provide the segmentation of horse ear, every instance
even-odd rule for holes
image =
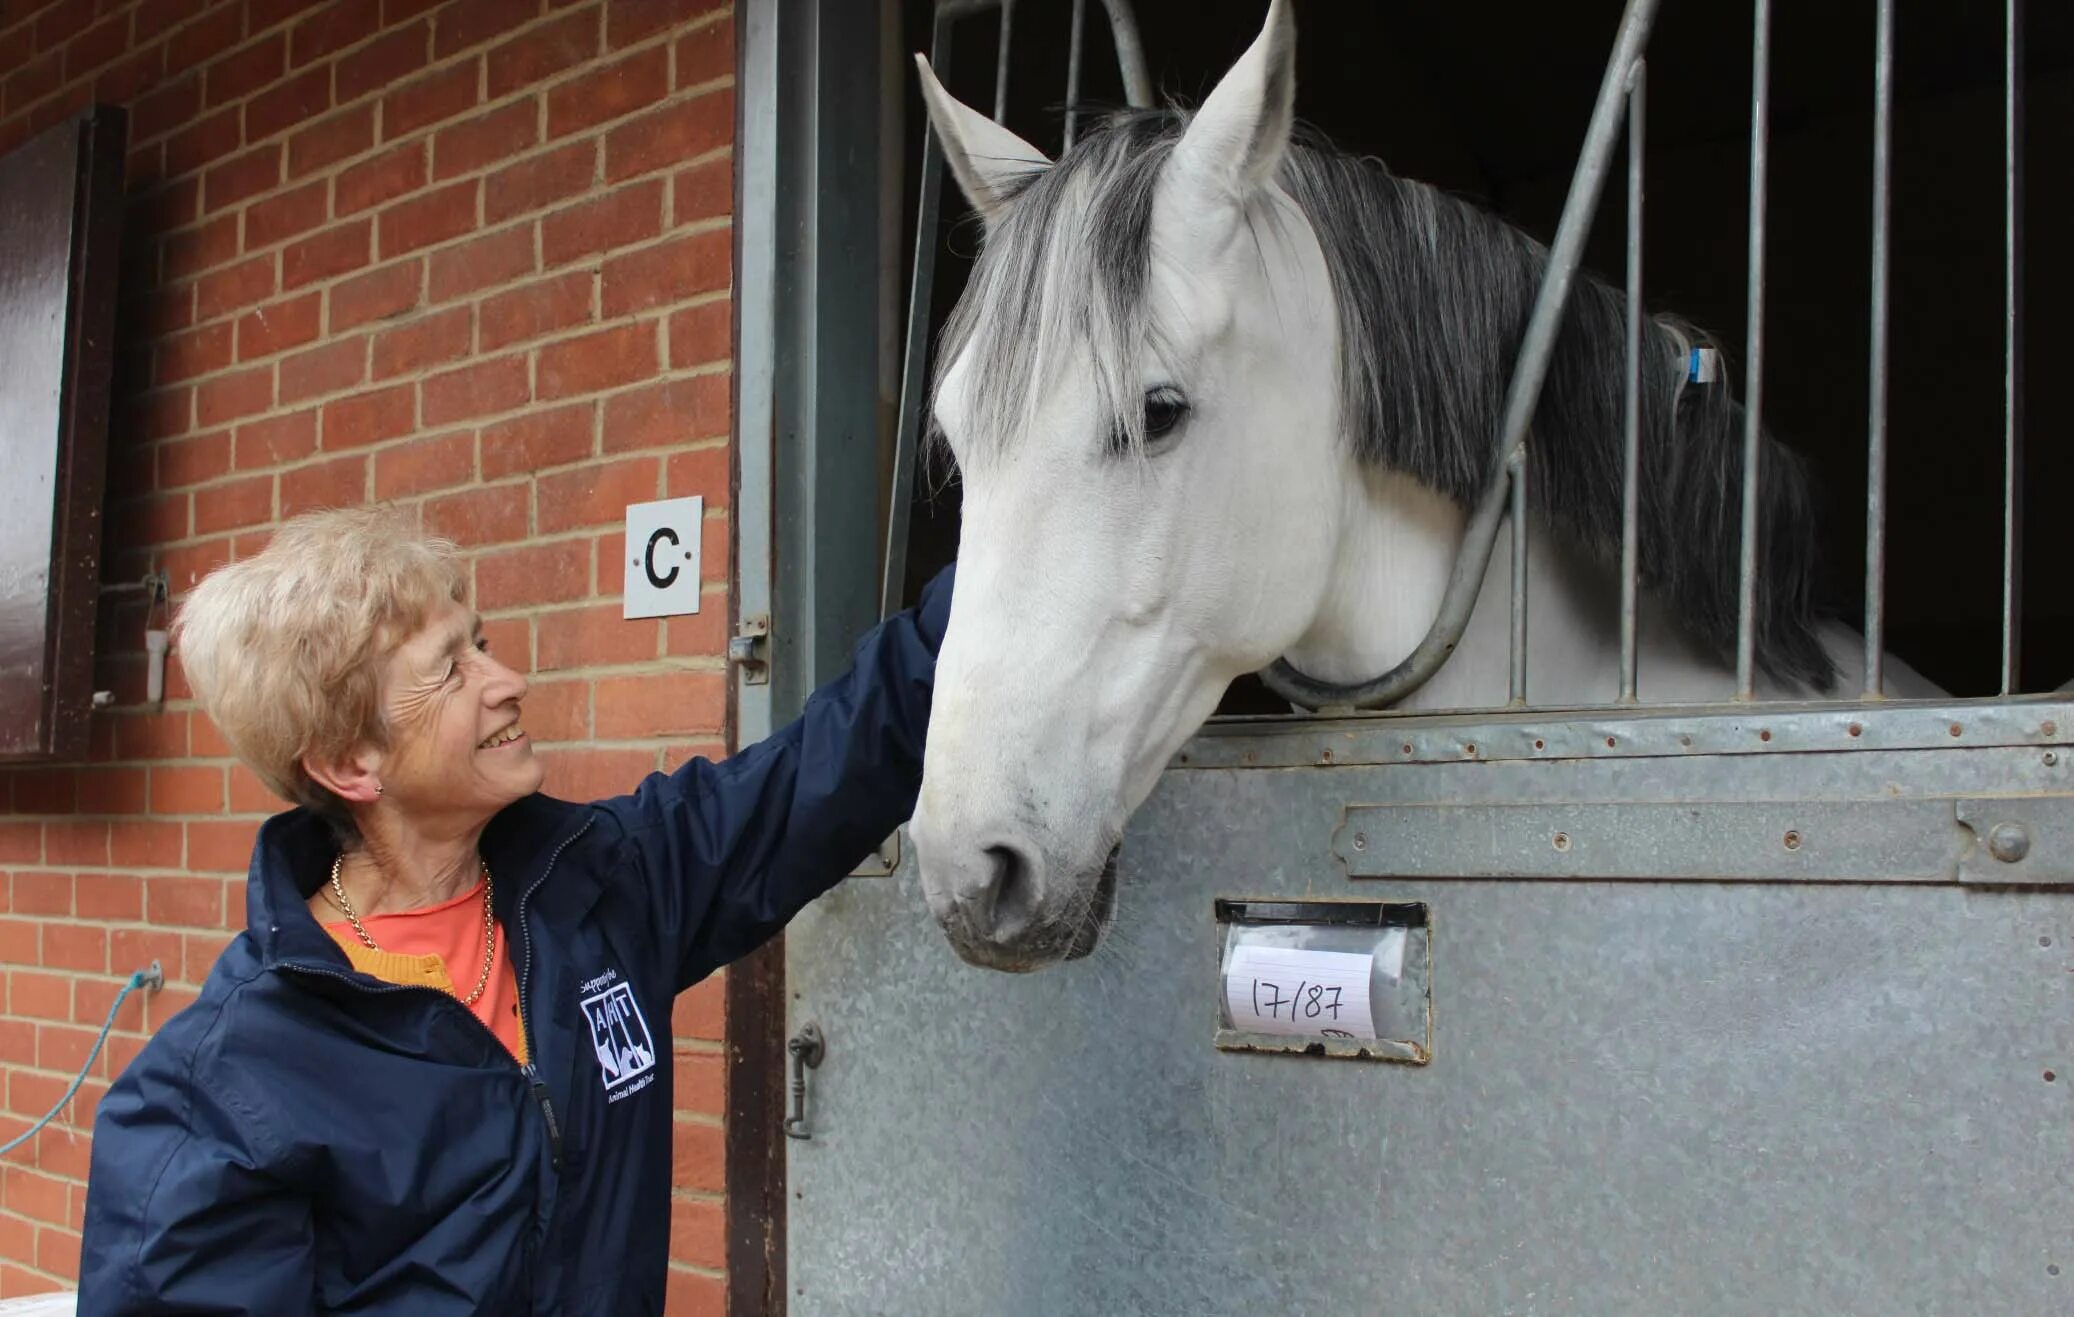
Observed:
[[[1171,166],[1177,175],[1214,195],[1241,201],[1272,178],[1286,153],[1294,123],[1295,63],[1295,27],[1288,0],[1272,0],[1261,33],[1212,91],[1175,147]]]
[[[958,101],[942,86],[924,55],[914,55],[928,115],[951,171],[965,197],[991,227],[1019,180],[1052,164],[1042,152],[996,122]]]

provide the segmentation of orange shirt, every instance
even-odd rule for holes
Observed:
[[[417,910],[364,917],[361,921],[380,950],[369,950],[346,920],[323,925],[357,970],[394,984],[432,987],[464,1000],[482,975],[484,883],[479,882],[467,892],[441,904]],[[498,926],[488,984],[471,1009],[521,1064],[527,1060],[517,983],[506,937]]]

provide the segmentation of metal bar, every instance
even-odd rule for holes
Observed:
[[[1063,140],[1063,149],[1069,150],[1075,141],[1081,76],[1084,32],[1085,0],[1073,0],[1071,11]]]
[[[1872,257],[1867,480],[1867,516],[1865,538],[1864,696],[1878,698],[1883,692],[1884,604],[1888,415],[1888,373],[1890,350],[1891,183],[1892,159],[1894,0],[1878,0],[1875,52],[1875,106],[1871,253]]]
[[[2024,105],[2022,0],[2007,0],[2005,47],[2005,375],[2003,581],[2001,692],[2014,693],[2020,680],[2021,644],[2024,399],[2024,316],[2022,278]]]
[[[1641,423],[1640,367],[1642,334],[1644,163],[1646,140],[1646,60],[1636,60],[1629,75],[1627,120],[1629,145],[1626,316],[1626,358],[1623,477],[1623,518],[1621,572],[1621,657],[1619,702],[1627,705],[1637,702],[1638,637],[1639,471]]]
[[[1378,708],[1398,701],[1428,680],[1458,645],[1484,582],[1497,528],[1505,509],[1512,455],[1522,449],[1548,368],[1560,322],[1610,164],[1624,114],[1626,76],[1646,44],[1657,0],[1629,0],[1609,59],[1510,385],[1493,469],[1468,523],[1436,619],[1413,652],[1389,672],[1361,684],[1326,683],[1306,676],[1282,659],[1260,673],[1263,682],[1278,695],[1304,707]]]
[[[1754,0],[1746,353],[1739,608],[1737,656],[1737,698],[1747,700],[1753,697],[1755,668],[1755,612],[1759,517],[1763,351],[1764,273],[1767,193],[1771,0]]]
[[[944,161],[940,143],[924,115],[920,189],[911,284],[903,346],[903,360],[880,608],[880,617],[889,617],[904,606],[907,543],[927,392],[926,377]],[[939,9],[933,25],[930,60],[940,77],[949,67],[954,19]]]
[[[998,38],[994,111],[993,116],[996,123],[1005,124],[1006,120],[1014,8],[1014,0],[1001,0],[999,33]]]
[[[1509,702],[1512,707],[1525,708],[1527,691],[1528,592],[1527,573],[1528,522],[1527,505],[1529,470],[1526,452],[1522,449],[1514,455],[1510,467],[1511,597],[1510,601],[1511,641],[1509,672]]]
[[[1129,0],[1101,0],[1109,20],[1127,102],[1132,108],[1149,108],[1152,104],[1152,90],[1145,56]]]

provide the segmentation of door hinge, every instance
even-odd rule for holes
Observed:
[[[750,685],[767,684],[769,680],[768,643],[770,620],[768,614],[754,614],[742,618],[728,644],[728,660],[740,670],[743,683]]]

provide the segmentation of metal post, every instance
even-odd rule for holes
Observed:
[[[1073,0],[1070,23],[1065,112],[1062,149],[1069,150],[1075,142],[1082,64],[1085,0]]]
[[[1638,637],[1639,474],[1641,423],[1640,363],[1644,315],[1642,303],[1643,273],[1644,158],[1646,142],[1646,60],[1635,61],[1628,82],[1628,129],[1629,147],[1626,312],[1626,366],[1621,601],[1621,661],[1619,702],[1629,705],[1637,701]]]
[[[1759,517],[1763,348],[1764,277],[1769,117],[1770,0],[1754,0],[1746,351],[1745,416],[1742,497],[1740,584],[1737,659],[1737,698],[1753,698],[1755,663],[1755,610]]]
[[[2024,110],[2022,0],[2007,0],[2005,46],[2005,379],[2003,582],[2001,691],[2010,695],[2017,690],[2020,677],[2021,643],[2024,402],[2022,244]]]
[[[1867,521],[1865,535],[1864,696],[1878,698],[1883,688],[1884,581],[1888,408],[1892,97],[1894,0],[1878,0],[1875,54],[1875,94],[1870,345]]]
[[[998,40],[994,112],[993,117],[996,123],[1005,124],[1006,120],[1014,7],[1014,0],[1000,0],[1000,23]]]
[[[1526,452],[1521,448],[1510,462],[1511,595],[1510,600],[1511,640],[1509,675],[1509,702],[1511,707],[1524,708],[1527,702],[1527,619],[1528,465]]]

